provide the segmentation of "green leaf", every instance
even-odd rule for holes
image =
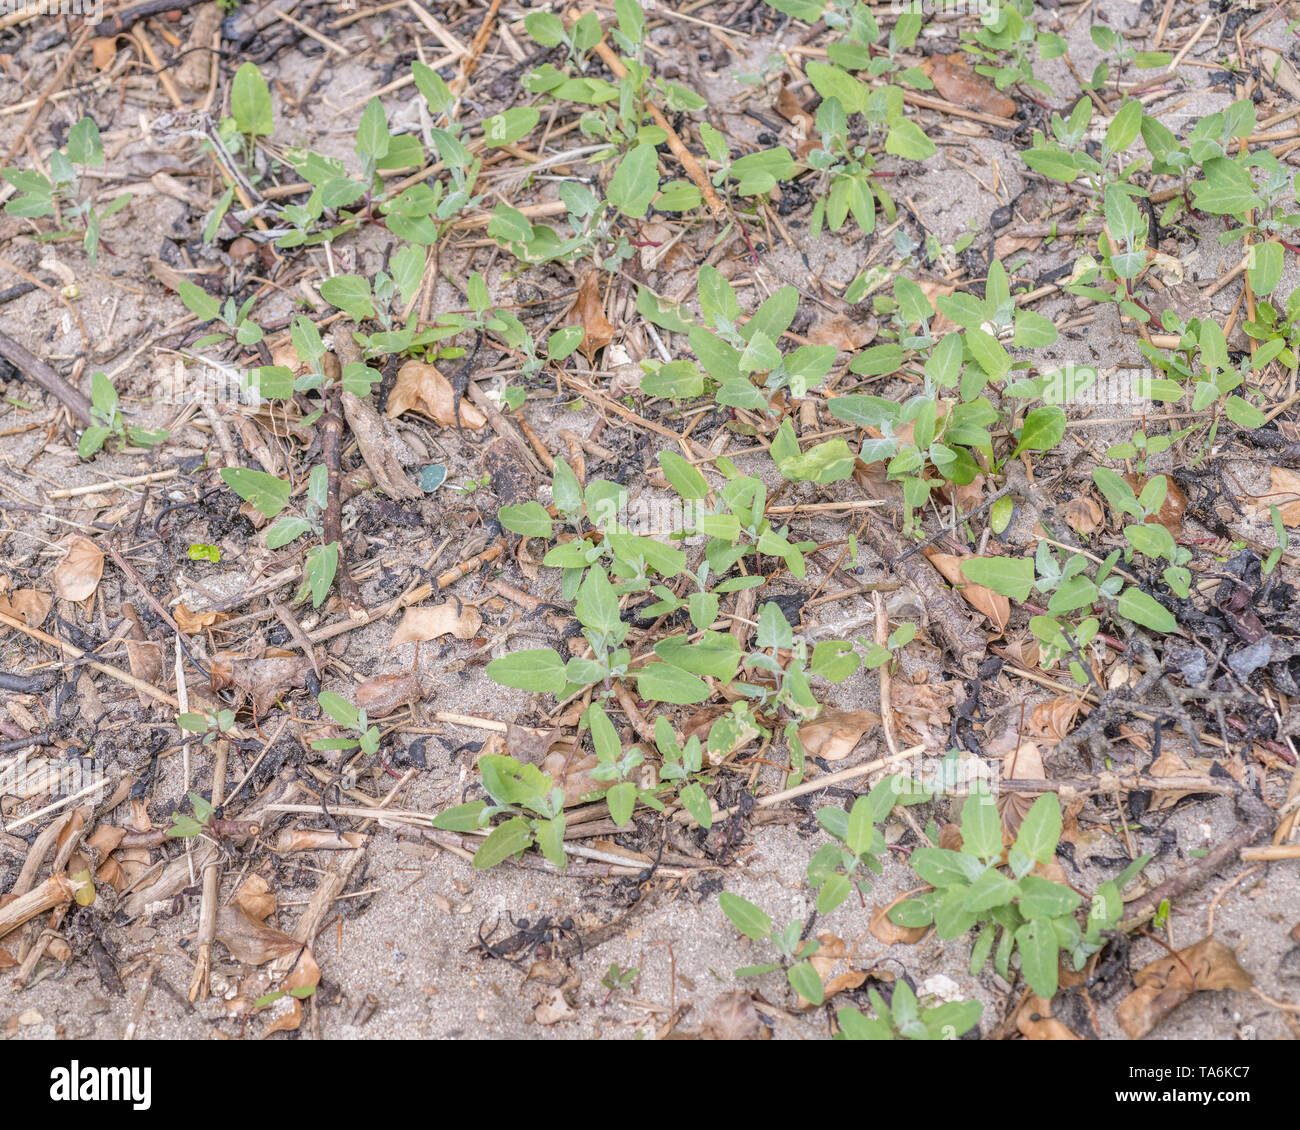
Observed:
[[[842,873],[835,873],[828,877],[821,886],[816,901],[816,907],[819,914],[824,915],[828,914],[842,904],[852,890],[852,884],[848,876]]]
[[[1062,816],[1059,800],[1055,794],[1047,793],[1038,797],[1030,808],[1021,825],[1014,845],[1028,856],[1044,865],[1053,859],[1062,828]]]
[[[658,460],[665,477],[676,492],[685,500],[702,500],[708,496],[709,490],[707,482],[699,469],[675,452],[663,451],[658,455]]]
[[[935,155],[936,147],[916,123],[909,119],[903,118],[894,123],[889,130],[886,140],[886,153],[914,160],[924,160]]]
[[[539,121],[540,111],[534,107],[516,107],[484,119],[483,126],[485,144],[492,147],[497,147],[515,143],[533,131]]]
[[[315,548],[308,554],[305,565],[305,577],[313,597],[313,607],[319,607],[327,597],[337,571],[339,550],[339,543],[335,541]]]
[[[359,714],[357,707],[347,700],[332,692],[322,691],[319,695],[317,701],[322,710],[342,726],[352,729],[358,728]]]
[[[371,300],[371,288],[367,279],[359,275],[347,274],[325,279],[320,286],[320,295],[334,306],[347,312],[354,320],[359,321],[374,317],[375,313]]]
[[[977,782],[963,803],[961,821],[964,854],[969,854],[985,860],[996,858],[1002,852],[1002,827],[995,801],[983,782]]]
[[[1024,924],[1016,931],[1015,940],[1021,956],[1022,965],[1026,980],[1036,994],[1045,999],[1049,999],[1056,993],[1058,986],[1058,947],[1055,933],[1049,921],[1035,919]]]
[[[523,853],[533,841],[532,829],[529,821],[522,817],[514,817],[495,827],[475,854],[473,864],[475,869],[486,870],[513,856]]]
[[[1049,919],[1072,913],[1082,901],[1080,895],[1067,886],[1039,876],[1027,875],[1020,881],[1021,895],[1018,904],[1021,914],[1028,919]]]
[[[1013,458],[1022,451],[1051,451],[1064,435],[1066,424],[1066,414],[1061,407],[1054,405],[1045,405],[1032,410],[1026,417],[1017,446],[1011,457]]]
[[[1284,250],[1280,242],[1271,241],[1254,244],[1250,247],[1248,277],[1257,298],[1271,295],[1281,280],[1284,262]]]
[[[1001,380],[1010,369],[1011,360],[1006,351],[994,337],[981,328],[972,328],[967,330],[965,335],[966,343],[975,360],[989,377],[994,380]]]
[[[809,668],[811,673],[837,683],[843,682],[858,670],[861,661],[852,643],[841,640],[831,640],[818,643],[814,646]]]
[[[705,701],[711,694],[708,685],[698,678],[666,662],[659,662],[646,665],[636,671],[638,692],[643,699],[683,705]]]
[[[740,661],[741,651],[739,642],[729,633],[704,631],[699,640],[692,642],[690,637],[682,635],[672,636],[654,645],[654,652],[667,663],[697,675],[707,675],[728,683],[734,678]]]
[[[1114,154],[1122,153],[1129,148],[1136,139],[1141,129],[1143,114],[1143,104],[1136,99],[1129,99],[1114,116],[1107,130],[1105,141],[1107,149]]]
[[[712,815],[708,798],[700,784],[696,782],[689,782],[680,789],[679,799],[683,807],[699,826],[707,830],[712,826]]]
[[[268,529],[266,536],[267,548],[273,550],[280,548],[311,530],[311,523],[302,518],[294,516],[285,516]]]
[[[655,147],[648,143],[641,143],[631,149],[619,164],[610,183],[607,195],[608,201],[630,218],[641,219],[658,189],[657,158]]]
[[[264,472],[246,468],[223,468],[220,472],[221,479],[241,497],[267,518],[273,518],[287,505],[291,490],[289,482]]]
[[[635,805],[638,793],[636,784],[631,781],[623,781],[611,787],[605,795],[611,818],[616,825],[621,827],[630,821]]]
[[[486,668],[487,675],[501,685],[519,689],[557,694],[561,692],[567,684],[564,664],[557,652],[549,648],[513,652],[489,663]]]
[[[361,158],[377,161],[387,155],[391,139],[382,102],[378,97],[372,97],[367,104],[360,121],[357,134],[356,151]]]
[[[245,62],[238,68],[231,89],[231,113],[237,128],[242,133],[250,136],[269,135],[274,131],[272,103],[269,87],[255,64],[251,62]]]
[[[1059,334],[1053,322],[1044,316],[1028,310],[1019,310],[1015,315],[1013,344],[1019,348],[1042,348],[1053,344],[1058,340]]]
[[[523,504],[503,507],[498,510],[498,518],[507,530],[528,537],[551,538],[553,530],[552,520],[546,510],[539,502],[531,501]]]
[[[75,164],[87,166],[97,166],[103,163],[103,153],[101,137],[97,125],[93,119],[87,116],[77,121],[69,131],[65,149],[69,160]]]
[[[824,987],[819,974],[809,961],[802,961],[792,966],[787,973],[788,982],[803,999],[814,1005],[821,1005],[824,1001]]]
[[[608,635],[614,635],[626,626],[621,624],[618,595],[602,568],[592,568],[587,574],[579,588],[575,605],[575,614],[584,627]]]
[[[994,867],[990,867],[967,890],[964,906],[964,911],[981,916],[996,907],[1003,906],[1011,902],[1020,892],[1019,884]]]
[[[88,459],[101,449],[103,445],[112,433],[111,429],[101,425],[94,425],[86,427],[78,441],[78,456],[82,459]]]
[[[1120,596],[1117,603],[1118,612],[1125,618],[1155,631],[1167,633],[1175,631],[1177,627],[1176,619],[1171,612],[1146,593],[1135,587],[1130,586]]]
[[[1034,561],[1030,558],[999,557],[974,557],[962,563],[961,571],[968,580],[989,589],[994,592],[1020,602],[1027,601],[1035,579]]]
[[[178,284],[178,292],[185,306],[203,323],[220,318],[221,303],[192,282],[181,279]]]
[[[719,894],[719,905],[733,925],[744,935],[755,941],[765,940],[771,933],[773,925],[771,918],[757,906],[745,899],[729,892],[724,891]]]

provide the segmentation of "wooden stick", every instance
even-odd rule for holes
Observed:
[[[43,883],[27,893],[0,907],[0,938],[4,936],[33,918],[49,910],[72,901],[75,895],[75,885],[63,875],[53,875]]]
[[[75,419],[84,426],[91,425],[91,405],[88,399],[43,361],[32,354],[21,345],[0,331],[0,355],[12,364],[26,377],[57,398]]]
[[[712,215],[717,216],[725,211],[725,206],[698,160],[685,145],[680,136],[653,102],[647,101],[646,106],[655,124],[666,133],[668,146],[689,177],[699,190]],[[603,39],[595,45],[595,51],[619,80],[626,78],[627,70],[618,56]],[[571,21],[576,18],[577,13],[571,10],[569,14]]]
[[[197,958],[188,996],[191,1002],[208,999],[212,957],[211,952],[216,933],[222,854],[214,851],[209,857],[202,870],[202,889],[197,939]],[[211,803],[215,809],[223,804],[228,743],[222,739],[214,744],[214,762]]]

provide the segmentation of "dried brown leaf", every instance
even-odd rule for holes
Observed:
[[[259,715],[265,713],[279,697],[298,687],[304,687],[314,671],[310,660],[301,657],[283,656],[253,660],[237,653],[219,652],[214,654],[209,664],[211,689],[216,692],[232,686],[251,699],[254,712]]]
[[[613,340],[615,328],[606,318],[600,287],[600,272],[592,269],[585,277],[569,310],[567,316],[571,323],[581,325],[585,333],[580,348],[590,364],[597,352]]]
[[[878,329],[874,323],[855,314],[835,313],[820,320],[806,335],[810,344],[834,346],[840,352],[849,352],[866,347],[875,337]]]
[[[937,91],[947,100],[965,108],[1006,118],[1014,117],[1017,106],[1012,99],[997,90],[991,81],[973,70],[965,57],[958,52],[947,56],[932,56],[923,63],[921,68],[929,75]]]
[[[850,754],[857,745],[863,734],[880,723],[880,716],[871,710],[844,711],[824,710],[818,718],[801,726],[798,731],[800,741],[809,755],[831,761],[843,759]]]
[[[1058,742],[1068,735],[1079,712],[1081,704],[1080,700],[1072,695],[1062,694],[1036,705],[1031,712],[1024,733],[1033,738]],[[1016,773],[1016,777],[1045,776],[1041,772],[1037,774]]]
[[[972,554],[956,555],[937,552],[927,547],[924,551],[927,558],[972,607],[986,616],[1000,634],[1005,630],[1010,614],[1010,603],[1008,598],[985,587],[969,581],[961,571],[962,564],[978,557]]]
[[[252,918],[240,905],[227,905],[218,910],[216,937],[229,951],[236,960],[252,965],[261,965],[268,961],[294,953],[301,948],[301,944],[287,934]]]
[[[1089,494],[1068,500],[1058,507],[1058,512],[1072,529],[1082,535],[1089,535],[1099,528],[1103,519],[1103,512],[1101,507]]]
[[[482,618],[476,608],[451,602],[446,602],[439,605],[407,608],[389,644],[389,650],[406,643],[427,641],[449,634],[461,640],[473,638],[482,627]]]
[[[1188,500],[1185,494],[1171,476],[1166,475],[1166,497],[1155,517],[1157,522],[1164,526],[1175,539],[1182,537],[1183,517]],[[1123,477],[1136,495],[1140,495],[1149,479],[1126,473]]]
[[[1254,980],[1240,965],[1233,951],[1213,936],[1208,936],[1193,945],[1152,962],[1134,976],[1135,990],[1120,1003],[1117,1013],[1120,1024],[1131,1039],[1138,1039],[1150,1032],[1175,1009],[1192,995],[1198,991],[1249,990]]]
[[[103,572],[104,553],[91,541],[82,535],[71,535],[64,544],[66,548],[65,555],[53,571],[53,582],[55,593],[61,598],[73,601],[85,600],[95,592]]]
[[[418,701],[424,697],[424,690],[417,675],[410,673],[373,676],[363,681],[356,689],[355,704],[359,709],[365,709],[370,718],[380,718],[412,702]]]
[[[738,990],[719,995],[710,1005],[703,1018],[701,1038],[709,1040],[752,1040],[764,1038],[766,1030],[754,1006],[751,993]]]
[[[6,596],[0,596],[0,611],[15,619],[21,619],[30,627],[39,627],[44,621],[52,606],[52,597],[35,589],[24,588],[18,589]]]
[[[410,359],[400,367],[386,406],[386,415],[391,418],[413,409],[429,417],[443,427],[454,427],[456,423],[455,394],[451,383],[434,365]],[[476,407],[462,398],[460,405],[460,422],[463,428],[478,430],[485,426],[488,418]]]

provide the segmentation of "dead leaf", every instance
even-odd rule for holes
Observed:
[[[798,732],[800,741],[809,755],[830,761],[841,760],[850,754],[857,745],[863,734],[879,724],[881,720],[879,715],[869,710],[847,711],[824,710],[816,719],[801,726]]]
[[[177,626],[182,633],[188,635],[194,634],[230,616],[212,611],[192,612],[185,604],[177,604],[172,614]]]
[[[929,926],[913,927],[906,927],[895,924],[888,916],[890,911],[896,906],[928,888],[920,888],[901,894],[886,906],[877,906],[872,915],[869,928],[872,936],[885,945],[890,945],[895,943],[914,944],[920,941],[929,930]]]
[[[1271,491],[1257,500],[1255,509],[1262,517],[1270,514],[1269,505],[1277,505],[1282,522],[1287,527],[1300,525],[1300,472],[1274,465],[1270,469]]]
[[[395,383],[389,395],[385,414],[392,419],[413,408],[444,427],[454,427],[456,423],[455,394],[451,383],[434,365],[410,359],[398,371]],[[460,422],[463,428],[478,430],[485,426],[488,418],[476,407],[462,398],[460,405]]]
[[[410,673],[373,676],[357,686],[354,704],[360,709],[365,709],[369,718],[383,717],[408,704],[424,698],[424,690],[417,675]]]
[[[722,994],[711,1003],[703,1018],[701,1038],[708,1040],[752,1040],[765,1038],[767,1031],[756,1010],[750,993],[738,990]]]
[[[812,135],[815,120],[789,86],[793,76],[787,71],[782,73],[780,80],[780,87],[777,93],[775,107],[779,114],[796,127],[796,140],[800,141]]]
[[[909,745],[924,743],[931,746],[941,745],[946,749],[953,699],[953,691],[948,683],[914,685],[905,679],[895,679],[892,686],[891,701],[900,740]]]
[[[536,1007],[534,1011],[534,1019],[539,1025],[550,1026],[574,1019],[578,1014],[567,997],[563,986],[551,990]]]
[[[407,608],[389,644],[389,650],[406,643],[427,641],[449,634],[459,639],[471,639],[478,633],[482,625],[482,618],[476,608],[451,602],[446,602],[439,605]]]
[[[67,553],[54,570],[53,581],[55,592],[61,598],[72,601],[85,600],[95,592],[102,576],[104,555],[87,537],[73,534],[65,543]]]
[[[15,619],[21,619],[31,628],[39,627],[44,621],[52,606],[52,597],[35,589],[24,588],[13,591],[8,597],[0,596],[0,611]]]
[[[1015,1016],[1017,1028],[1024,1038],[1030,1040],[1079,1040],[1080,1038],[1060,1021],[1051,1017],[1051,1003],[1031,993],[1027,993],[1021,1002]]]
[[[211,689],[216,692],[233,686],[252,700],[254,714],[262,715],[283,695],[295,688],[306,686],[308,677],[314,674],[310,660],[301,657],[283,656],[255,660],[239,654],[227,652],[216,652],[209,663]]]
[[[229,951],[236,960],[255,966],[296,952],[302,948],[300,943],[287,934],[252,918],[240,905],[227,905],[218,910],[216,937]]]
[[[263,921],[277,910],[278,901],[268,882],[263,876],[254,874],[242,883],[235,896],[235,900],[251,918],[257,921]]]
[[[1024,732],[1028,737],[1059,742],[1068,735],[1080,710],[1081,701],[1073,695],[1062,694],[1036,705],[1031,712]],[[1037,774],[1015,774],[1020,777],[1037,776],[1046,776],[1041,772]]]
[[[806,335],[809,342],[818,345],[830,345],[842,352],[850,352],[862,348],[874,340],[877,332],[876,324],[859,316],[842,313],[835,313],[819,321]]]
[[[1017,744],[1014,731],[1007,731],[1002,737],[1008,738],[1015,748],[1002,757],[1001,775],[1004,780],[1045,780],[1046,774],[1042,754],[1036,742],[1024,741]],[[1013,841],[1029,809],[1037,798],[1035,794],[999,790],[996,805],[1002,824],[1005,842]],[[989,743],[989,754],[997,752],[994,748],[996,743]]]
[[[126,643],[130,673],[138,679],[153,686],[163,686],[165,682],[164,675],[162,647],[158,643],[147,640],[126,639]],[[137,690],[137,696],[142,707],[148,707],[153,700],[142,692]]]
[[[581,325],[585,332],[580,348],[590,364],[598,351],[613,340],[615,328],[606,318],[601,295],[599,270],[591,270],[579,287],[575,299],[566,316],[571,323]]]
[[[1012,99],[998,91],[991,81],[973,70],[962,53],[954,53],[947,56],[932,56],[923,62],[921,69],[926,72],[943,98],[965,108],[1006,118],[1014,118],[1017,105]]]
[[[972,554],[956,555],[941,553],[928,547],[922,551],[927,558],[972,607],[986,616],[1000,634],[1004,632],[1010,616],[1010,603],[1008,598],[989,589],[968,580],[961,569],[962,564],[978,557]]]
[[[1191,946],[1153,961],[1134,976],[1135,990],[1120,1003],[1117,1013],[1119,1022],[1130,1039],[1139,1039],[1149,1033],[1183,1002],[1197,991],[1249,990],[1254,980],[1240,965],[1233,951],[1211,935]]]
[[[1072,529],[1082,535],[1089,535],[1099,528],[1103,519],[1103,512],[1099,504],[1088,494],[1069,500],[1058,507],[1058,512]]]
[[[117,38],[112,36],[92,38],[91,43],[91,52],[93,65],[97,71],[106,71],[113,63],[117,54]]]

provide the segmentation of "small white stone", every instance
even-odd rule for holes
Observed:
[[[945,1001],[955,1001],[961,999],[961,990],[955,981],[943,974],[939,974],[929,978],[922,983],[921,988],[923,994],[937,997]]]

